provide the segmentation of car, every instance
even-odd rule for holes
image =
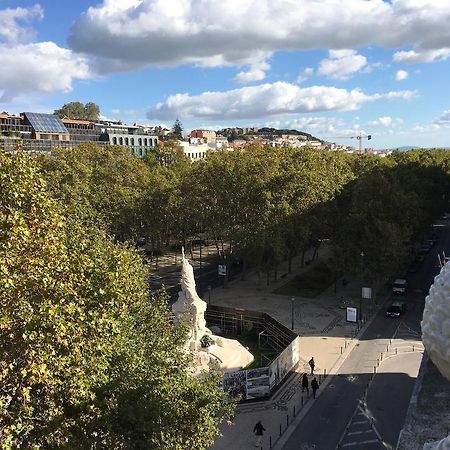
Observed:
[[[399,295],[400,294],[405,294],[407,289],[407,282],[405,279],[401,279],[399,278],[395,280],[393,284],[392,289],[393,294]]]
[[[406,301],[402,300],[394,300],[387,310],[386,311],[386,316],[390,318],[400,318],[401,315],[405,313],[407,309],[407,305]]]

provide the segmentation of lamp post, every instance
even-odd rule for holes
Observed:
[[[208,288],[208,304],[211,305],[211,285],[208,285],[207,290]]]
[[[362,277],[361,290],[359,302],[359,321],[362,321],[362,302],[363,294],[362,290],[364,285],[364,257],[365,255],[363,251],[361,251],[361,255],[360,253],[362,264]]]
[[[294,330],[294,305],[295,297],[291,297],[291,330]]]

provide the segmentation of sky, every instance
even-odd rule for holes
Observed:
[[[71,101],[98,103],[103,118],[150,125],[165,125],[170,128],[178,117],[186,131],[196,128],[217,129],[236,126],[267,126],[305,131],[321,139],[358,147],[357,136],[373,136],[371,141],[363,139],[364,145],[378,149],[395,148],[403,146],[450,147],[450,0],[90,0],[44,0],[40,1],[0,0],[0,110],[15,114],[25,111],[50,112]]]

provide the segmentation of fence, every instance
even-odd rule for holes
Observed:
[[[223,387],[233,398],[239,396],[242,402],[250,400],[260,400],[270,397],[282,383],[290,371],[295,367],[299,360],[299,336],[265,313],[237,308],[232,308],[210,305],[204,315],[209,328],[219,327],[222,334],[239,335],[250,329],[257,333],[259,346],[262,342],[272,349],[277,356],[273,358],[267,358],[267,364],[261,364],[262,367],[241,370],[224,374]]]

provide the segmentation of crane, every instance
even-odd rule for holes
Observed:
[[[357,139],[359,142],[359,150],[361,153],[362,149],[362,140],[365,139],[370,140],[372,139],[372,135],[363,135],[360,131],[360,134],[355,136],[341,136],[327,137],[327,139]]]

